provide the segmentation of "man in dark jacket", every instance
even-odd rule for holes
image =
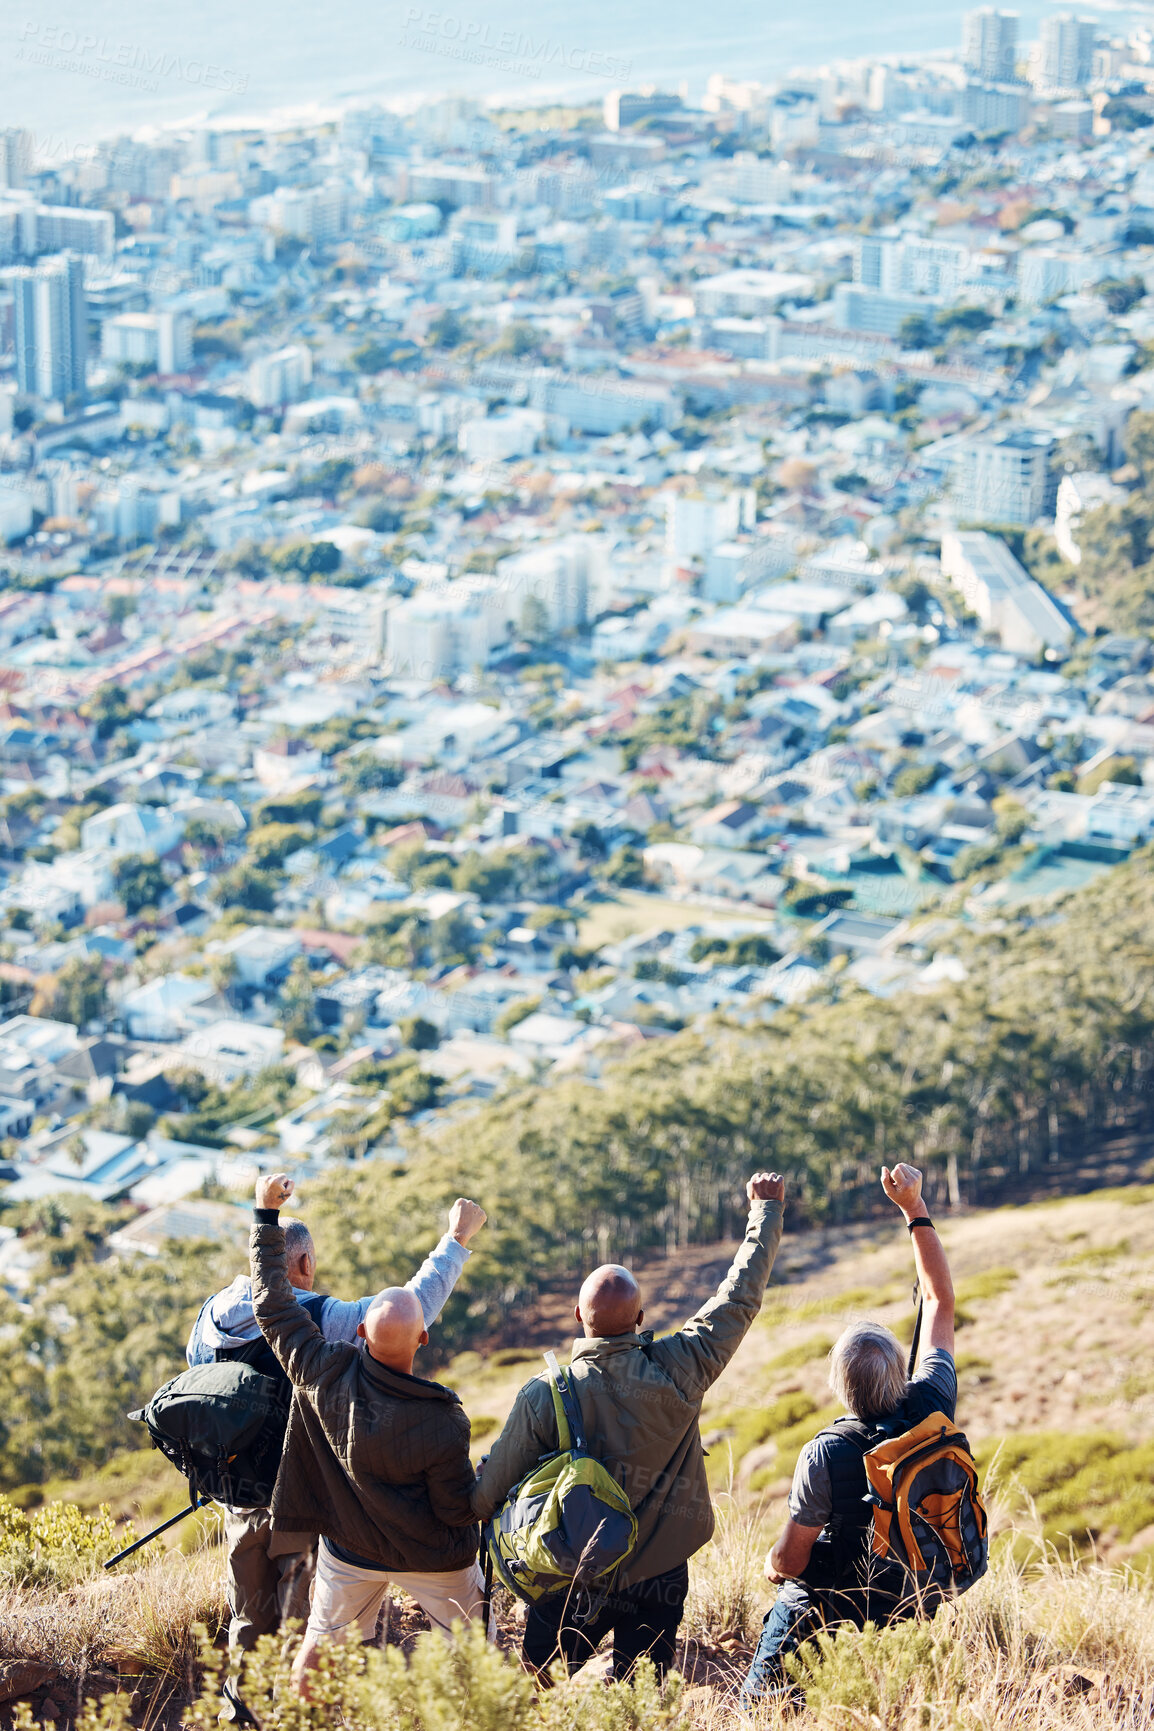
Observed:
[[[875,1322],[854,1322],[843,1333],[831,1351],[829,1384],[855,1424],[822,1432],[803,1449],[795,1470],[785,1525],[766,1561],[766,1576],[781,1589],[767,1617],[742,1695],[743,1705],[792,1694],[782,1661],[819,1628],[895,1622],[918,1612],[901,1565],[871,1556],[872,1511],[863,1451],[885,1435],[898,1435],[939,1411],[953,1421],[958,1394],[954,1358],[954,1293],[946,1254],[922,1200],[922,1174],[910,1165],[900,1164],[880,1174],[885,1195],[899,1208],[909,1229],[924,1304],[922,1350],[912,1379],[908,1381],[906,1351],[890,1330]]]
[[[571,1666],[582,1664],[613,1629],[615,1676],[622,1677],[646,1654],[661,1674],[671,1665],[688,1586],[688,1558],[710,1539],[714,1526],[698,1419],[705,1393],[727,1365],[757,1315],[782,1232],[784,1181],[776,1174],[757,1173],[746,1186],[750,1207],[745,1238],[720,1289],[680,1331],[658,1340],[640,1328],[643,1320],[638,1284],[627,1269],[610,1265],[595,1270],[583,1284],[575,1314],[583,1335],[574,1342],[570,1374],[591,1451],[625,1489],[639,1525],[635,1549],[618,1571],[611,1594],[588,1616],[577,1596],[563,1592],[530,1608],[524,1640],[524,1661],[544,1676],[558,1656]],[[558,1447],[555,1411],[547,1375],[525,1385],[481,1472],[472,1506],[487,1521],[529,1470]]]
[[[419,1299],[406,1288],[388,1288],[377,1297],[357,1330],[365,1346],[328,1342],[292,1292],[278,1211],[292,1193],[293,1181],[282,1174],[258,1178],[250,1249],[253,1309],[262,1332],[293,1385],[293,1399],[282,1462],[272,1499],[272,1527],[321,1535],[312,1607],[294,1672],[302,1692],[321,1637],[339,1641],[354,1624],[370,1640],[391,1583],[414,1596],[434,1625],[447,1633],[454,1621],[467,1622],[480,1615],[484,1589],[477,1560],[478,1534],[470,1499],[475,1476],[469,1459],[470,1425],[454,1392],[413,1374],[414,1355],[429,1340]]]
[[[281,1622],[307,1619],[316,1560],[314,1536],[282,1529],[272,1532],[268,1507],[224,1506],[223,1515],[230,1617],[229,1644],[234,1663],[266,1633],[274,1633]],[[195,1320],[185,1352],[190,1366],[241,1358],[273,1377],[280,1374],[254,1318],[250,1277],[246,1273],[206,1300]],[[303,1220],[283,1219],[287,1272],[295,1297],[317,1323],[328,1342],[357,1342],[358,1330],[375,1301],[373,1295],[350,1301],[314,1293],[318,1261],[311,1233]],[[463,1197],[453,1204],[445,1234],[406,1286],[419,1298],[427,1328],[436,1322],[470,1255],[469,1242],[486,1220],[483,1209]],[[251,1722],[230,1676],[224,1682],[225,1699],[238,1721]]]

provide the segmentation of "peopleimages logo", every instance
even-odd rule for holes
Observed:
[[[240,94],[247,90],[249,76],[210,61],[180,55],[55,24],[41,24],[26,19],[15,58],[57,70],[74,71],[97,79],[157,90],[161,79],[173,79],[230,94]]]
[[[633,63],[592,49],[580,48],[543,37],[539,39],[517,29],[494,30],[489,22],[466,18],[434,8],[411,5],[408,9],[399,45],[510,70],[538,79],[547,71],[567,71],[617,80],[630,78]]]

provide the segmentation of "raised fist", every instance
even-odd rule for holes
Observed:
[[[746,1185],[746,1194],[751,1203],[757,1200],[784,1201],[785,1193],[785,1181],[781,1176],[775,1173],[758,1172],[753,1175]]]
[[[478,1203],[464,1198],[458,1198],[451,1207],[449,1219],[449,1233],[461,1246],[466,1246],[471,1238],[485,1225],[487,1218],[486,1212]]]
[[[256,1207],[262,1209],[281,1209],[294,1192],[294,1180],[283,1173],[261,1175],[257,1178],[255,1188]]]
[[[898,1163],[892,1170],[885,1167],[881,1168],[881,1184],[887,1196],[908,1218],[915,1210],[922,1212],[922,1172],[906,1163]]]

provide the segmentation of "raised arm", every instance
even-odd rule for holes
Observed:
[[[785,1181],[777,1174],[758,1172],[748,1181],[746,1192],[750,1207],[744,1241],[718,1291],[682,1329],[654,1344],[654,1355],[686,1395],[697,1398],[714,1382],[733,1355],[759,1311],[783,1229]]]
[[[953,1353],[955,1337],[955,1296],[946,1253],[922,1199],[922,1172],[908,1164],[900,1163],[892,1169],[882,1167],[881,1180],[885,1193],[901,1212],[910,1230],[916,1269],[924,1304],[922,1346]]]
[[[462,1272],[470,1254],[468,1243],[486,1223],[486,1212],[475,1202],[460,1197],[450,1210],[448,1229],[413,1277],[405,1284],[421,1303],[426,1328],[430,1328],[438,1319]],[[321,1321],[325,1339],[332,1341],[353,1341],[377,1295],[371,1294],[356,1300],[329,1299],[324,1308]]]
[[[346,1346],[329,1344],[304,1307],[300,1304],[288,1278],[284,1231],[279,1222],[279,1211],[291,1197],[295,1183],[284,1174],[263,1175],[256,1180],[254,1220],[250,1238],[250,1254],[253,1311],[259,1327],[291,1381],[296,1385],[313,1385],[347,1356]]]

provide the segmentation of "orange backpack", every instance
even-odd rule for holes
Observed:
[[[934,1412],[904,1433],[877,1443],[863,1454],[873,1512],[872,1551],[878,1559],[893,1559],[903,1566],[920,1600],[935,1601],[967,1591],[988,1568],[987,1516],[981,1498],[976,1465],[965,1435],[941,1412]]]

